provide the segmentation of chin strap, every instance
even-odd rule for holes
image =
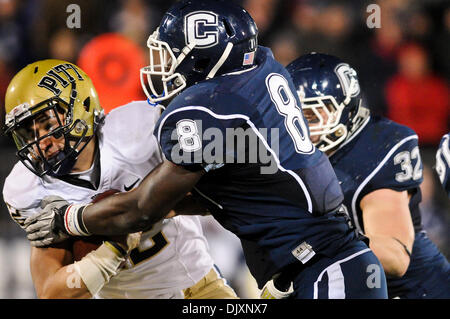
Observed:
[[[196,46],[197,45],[195,41],[193,41],[185,46],[182,50],[180,54],[177,58],[177,62],[176,60],[177,66],[181,64],[181,63],[186,57]]]
[[[211,70],[207,76],[206,79],[210,79],[214,77],[215,76],[217,72],[224,63],[228,57],[234,45],[232,44],[234,43],[229,42],[226,47],[222,55],[216,64]]]

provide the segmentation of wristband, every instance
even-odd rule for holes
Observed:
[[[74,236],[87,236],[91,235],[84,224],[82,217],[82,214],[85,208],[90,205],[80,204],[69,205],[65,210],[64,217],[64,227],[68,234]]]
[[[88,289],[92,296],[96,295],[111,278],[117,274],[120,267],[126,259],[125,257],[118,252],[110,243],[105,241],[99,248],[89,253],[79,261],[74,263],[75,270],[79,275]]]
[[[122,256],[126,256],[127,255],[127,251],[119,244],[117,242],[111,241],[104,241],[105,244],[110,246],[110,249],[115,250],[116,253],[122,255]]]

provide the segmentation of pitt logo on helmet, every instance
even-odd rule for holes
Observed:
[[[60,95],[61,91],[57,86],[57,81],[65,88],[71,83],[75,82],[75,78],[71,76],[67,70],[69,69],[73,70],[78,80],[83,81],[84,79],[74,66],[70,64],[66,63],[65,64],[61,64],[54,67],[49,71],[46,74],[39,82],[37,86],[46,88],[53,92],[56,95]],[[62,73],[69,80],[67,81],[57,73]]]
[[[6,134],[10,133],[18,148],[17,155],[24,165],[39,177],[47,174],[54,176],[61,176],[70,173],[79,155],[94,136],[104,117],[104,113],[92,82],[85,72],[67,61],[49,59],[35,62],[28,65],[16,74],[8,86],[5,97],[6,125]]]

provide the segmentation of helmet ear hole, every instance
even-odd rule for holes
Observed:
[[[83,105],[84,107],[86,112],[89,112],[90,108],[90,97],[88,97],[83,101]]]
[[[222,20],[222,21],[224,25],[225,29],[226,32],[229,37],[233,37],[235,35],[235,31],[234,30],[227,20],[225,19]]]

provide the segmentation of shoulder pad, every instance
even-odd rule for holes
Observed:
[[[145,101],[137,101],[122,106],[111,111],[106,117],[105,122],[101,129],[101,137],[105,143],[114,149],[114,153],[130,162],[137,163],[141,163],[149,159],[158,147],[157,143],[153,137],[153,133],[156,123],[160,116],[160,109],[150,105]]]
[[[3,196],[4,200],[9,206],[19,210],[26,210],[32,208],[38,207],[41,197],[38,193],[41,183],[40,178],[27,169],[21,162],[17,162],[5,181],[3,189]]]

